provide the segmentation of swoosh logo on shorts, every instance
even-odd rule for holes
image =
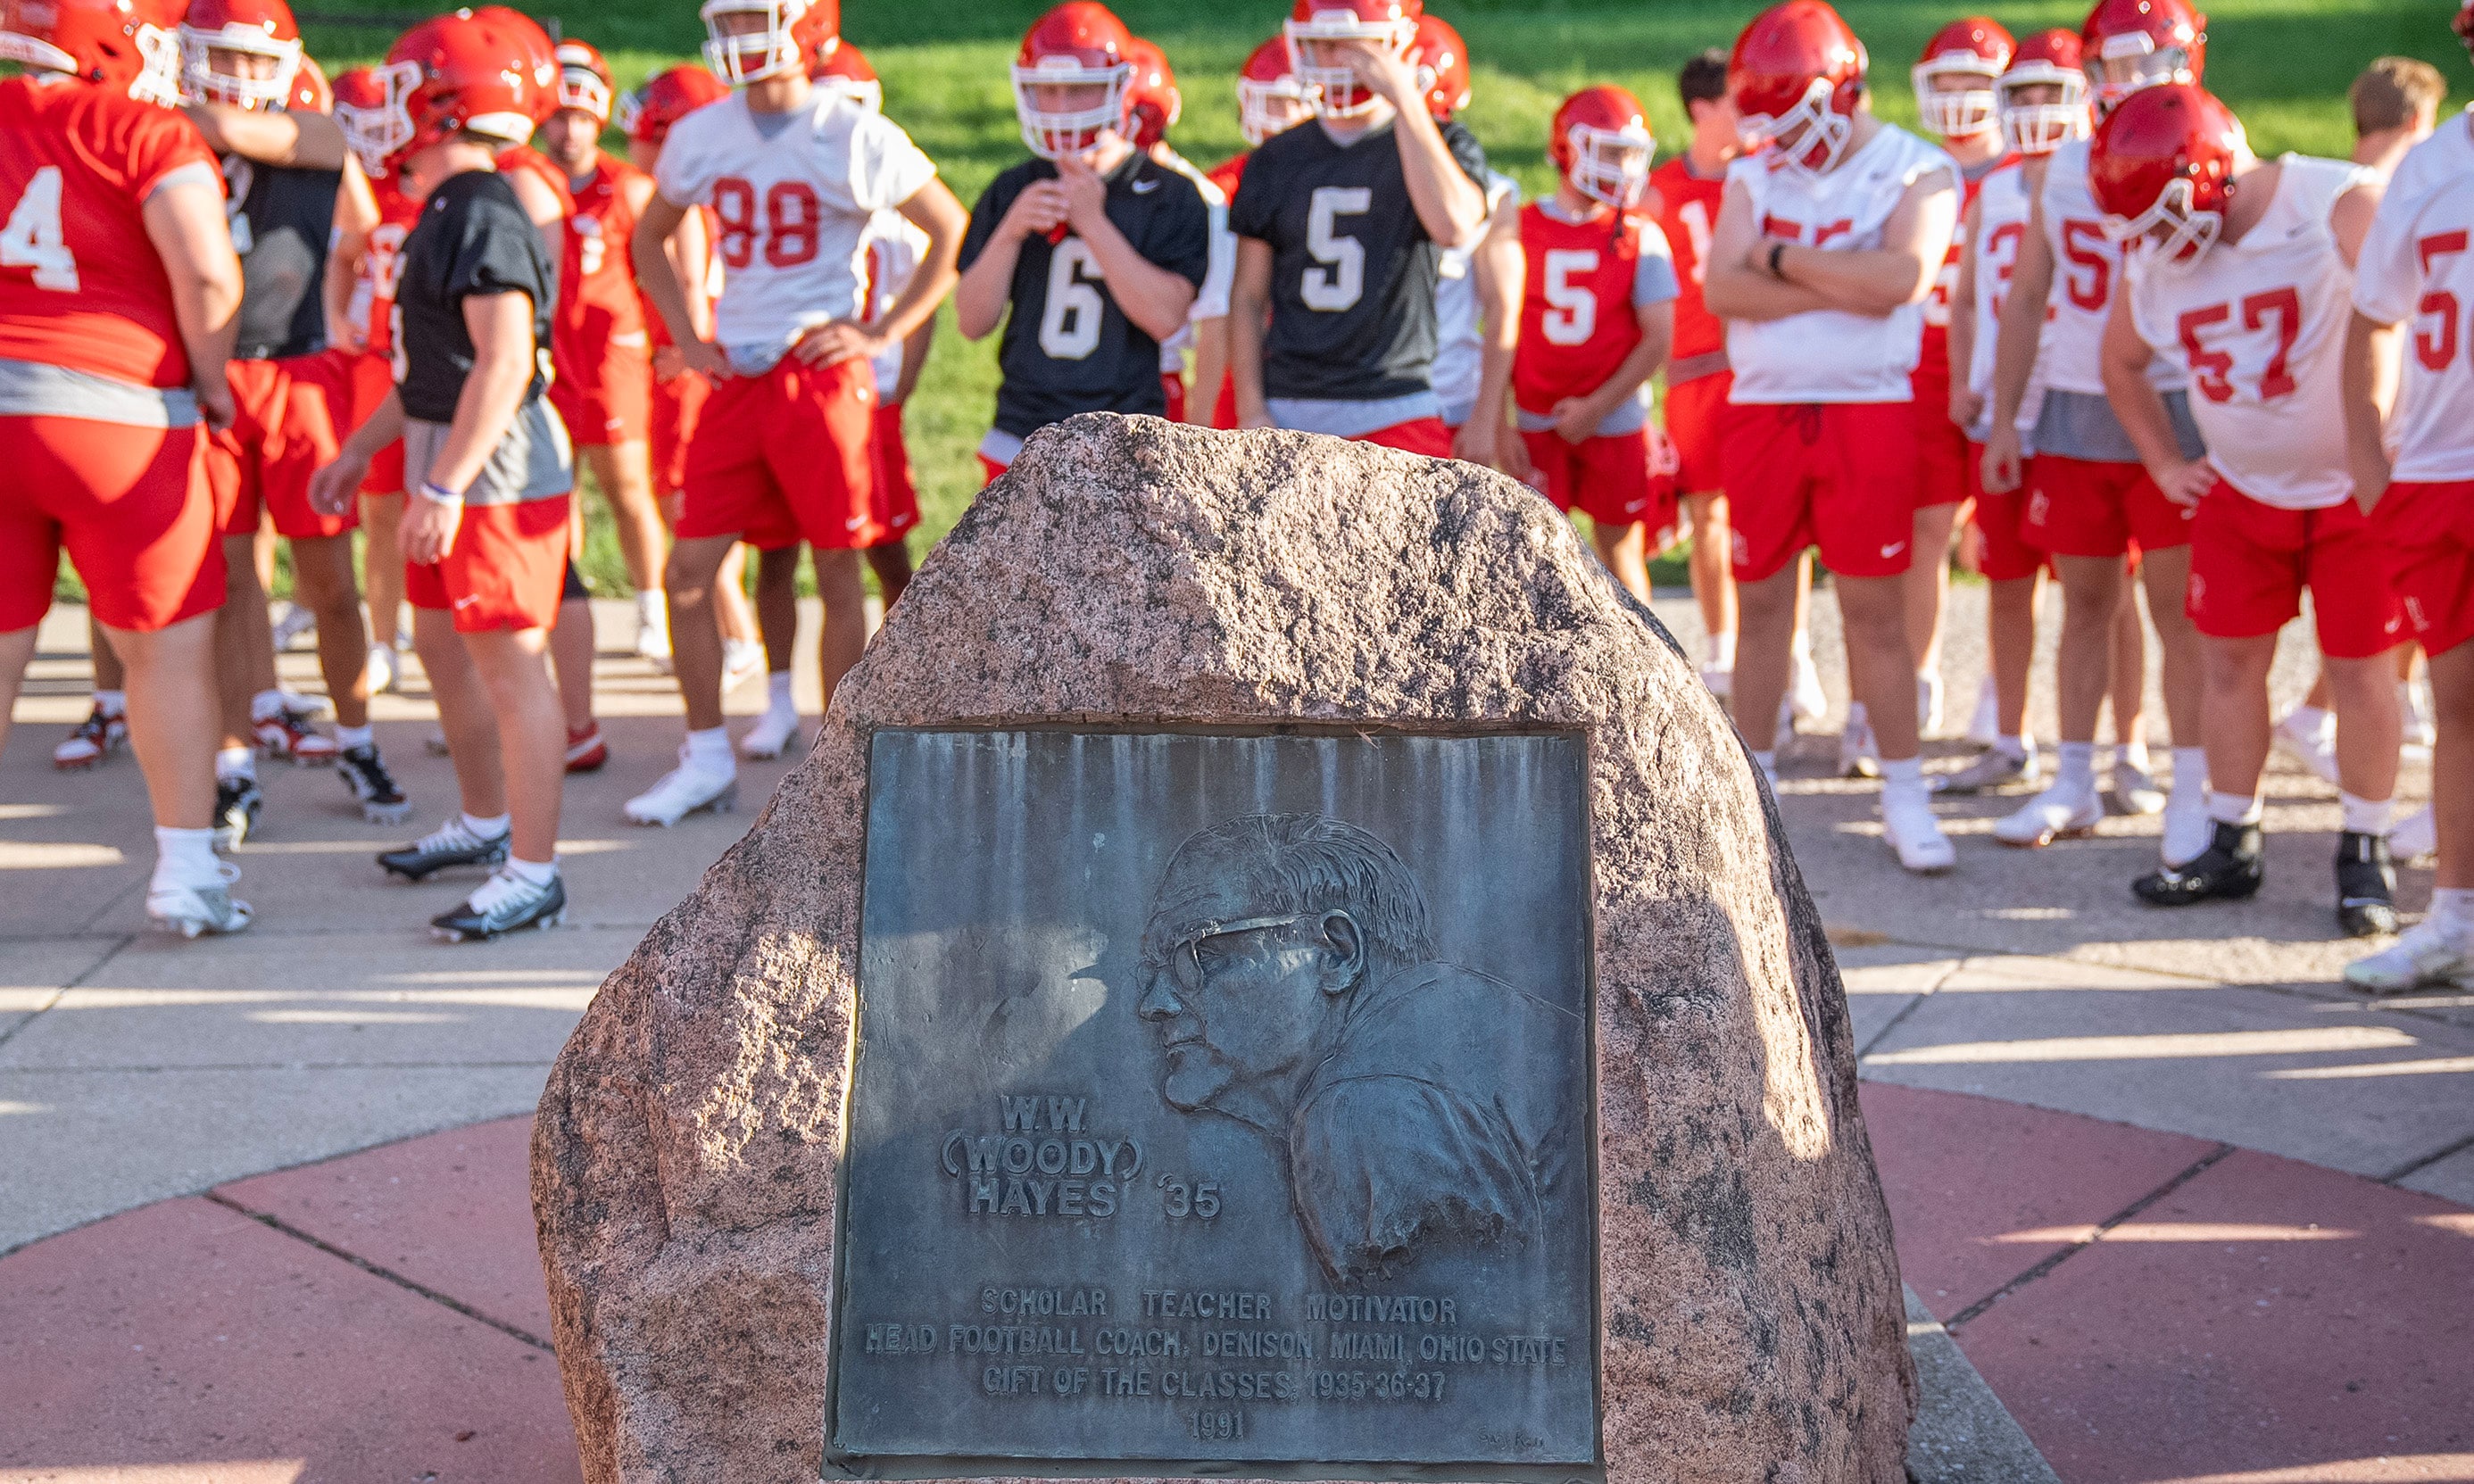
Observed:
[[[845,523],[846,529],[857,530],[864,524],[868,518],[864,516],[849,518]]]
[[[471,595],[454,600],[452,605],[454,609],[460,610],[479,602],[479,595]]]
[[[1908,543],[1904,541],[1883,546],[1880,550],[1881,557],[1885,559],[1893,558],[1904,550]]]

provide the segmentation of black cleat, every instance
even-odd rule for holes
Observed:
[[[466,827],[460,815],[448,819],[440,828],[409,845],[376,855],[377,864],[387,872],[416,882],[440,869],[462,866],[497,867],[508,859],[509,835],[483,838]]]
[[[2263,835],[2259,825],[2216,821],[2209,848],[2178,868],[2165,867],[2135,880],[2131,887],[2135,895],[2150,906],[2173,907],[2219,899],[2231,900],[2246,899],[2256,893],[2264,880]]]
[[[264,796],[255,777],[218,778],[214,818],[215,849],[228,851],[241,845],[252,833],[264,802]]]
[[[486,941],[508,933],[529,929],[547,930],[563,923],[567,901],[562,877],[553,877],[546,885],[535,886],[503,869],[491,877],[460,907],[431,919],[432,935],[448,942]]]
[[[386,767],[375,743],[345,749],[338,754],[335,766],[340,779],[360,803],[365,821],[374,824],[400,824],[409,814],[409,804]]]
[[[2398,923],[2393,899],[2395,878],[2388,842],[2383,835],[2342,832],[2335,864],[2338,901],[2337,915],[2343,932],[2349,937],[2363,937],[2396,934]]]

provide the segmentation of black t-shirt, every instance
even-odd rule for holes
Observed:
[[[1426,232],[1409,197],[1393,122],[1370,131],[1345,147],[1311,121],[1276,135],[1254,150],[1229,211],[1229,228],[1236,235],[1264,241],[1273,249],[1272,320],[1263,345],[1266,397],[1367,401],[1430,391],[1429,369],[1437,345],[1435,299],[1440,250]],[[1451,153],[1472,181],[1485,184],[1484,152],[1465,128],[1450,122],[1442,131]]]
[[[233,357],[254,360],[309,355],[325,348],[326,330],[322,287],[326,261],[333,229],[334,202],[341,183],[341,172],[264,165],[235,155],[221,161],[228,187],[227,212],[244,280]]]
[[[1033,234],[1023,241],[1010,286],[1010,309],[1000,342],[1001,379],[993,423],[998,429],[1021,437],[1072,415],[1089,411],[1163,414],[1159,343],[1126,317],[1105,286],[1100,264],[1079,237]],[[1209,272],[1210,212],[1193,182],[1137,152],[1106,179],[1106,216],[1142,257],[1201,286]],[[1034,158],[997,176],[975,205],[959,258],[964,271],[979,259],[1012,203],[1030,184],[1058,177],[1053,162]]]
[[[538,231],[506,180],[495,171],[475,170],[450,177],[432,193],[402,248],[395,311],[396,375],[405,415],[425,422],[451,423],[458,397],[474,362],[474,347],[463,317],[466,298],[520,291],[532,300],[536,371],[524,401],[537,399],[546,387],[557,279]]]

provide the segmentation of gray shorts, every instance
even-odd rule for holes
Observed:
[[[519,411],[480,474],[463,494],[470,505],[505,505],[564,497],[574,487],[572,456],[567,430],[545,398],[535,398]],[[449,431],[449,425],[407,418],[404,430],[405,489],[416,490],[424,482]]]

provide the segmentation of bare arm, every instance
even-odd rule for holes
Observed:
[[[932,320],[936,306],[957,282],[956,263],[968,216],[941,179],[933,178],[895,208],[928,236],[919,262],[899,296],[873,321],[837,320],[809,328],[792,349],[792,353],[808,364],[826,367],[852,358],[872,360]]]
[[[2382,194],[2379,185],[2359,184],[2342,193],[2331,207],[2330,224],[2340,255],[2349,271],[2357,267],[2361,250],[2375,217]]]
[[[2101,377],[2113,412],[2137,450],[2149,476],[2167,498],[2186,505],[2195,502],[2215,481],[2205,463],[2183,458],[2164,400],[2145,375],[2153,353],[2138,333],[2129,308],[2129,285],[2118,284],[2103,333],[2100,354]]]
[[[2357,503],[2365,514],[2372,511],[2389,484],[2392,470],[2384,441],[2385,414],[2397,359],[2397,326],[2373,321],[2357,312],[2350,316],[2341,364],[2341,399],[2346,432],[2348,461]]]
[[[201,181],[167,184],[155,190],[143,204],[142,215],[148,236],[164,267],[173,297],[175,317],[190,367],[191,381],[208,426],[219,430],[231,423],[233,412],[226,368],[235,340],[242,281],[219,186]]]
[[[355,330],[351,322],[352,302],[358,283],[359,271],[368,252],[370,232],[377,226],[378,214],[374,195],[356,161],[348,160],[334,205],[331,239],[324,269],[321,293],[329,344],[358,352],[366,348],[365,330]]]
[[[1950,372],[1950,415],[1953,424],[1963,429],[1973,426],[1981,410],[1980,400],[1968,384],[1973,364],[1977,285],[1975,268],[1977,254],[1972,250],[1962,250],[1950,300],[1947,332],[1947,353]],[[1977,203],[1969,203],[1963,217],[1962,241],[1973,244],[1979,227],[1980,213]]]
[[[473,364],[459,394],[453,417],[428,472],[427,482],[448,490],[463,492],[478,478],[515,418],[536,371],[533,301],[529,295],[513,291],[467,297],[462,313],[474,348]]]
[[[664,245],[683,286],[697,339],[710,339],[713,332],[713,303],[709,290],[713,260],[713,247],[705,212],[691,209],[685,212]]]
[[[1779,257],[1778,273],[1789,282],[1813,290],[1832,308],[1862,315],[1884,316],[1928,298],[1947,253],[1956,219],[1958,195],[1951,172],[1935,169],[1912,182],[1884,225],[1880,248],[1842,252],[1790,244]]]
[[[1814,290],[1771,277],[1765,268],[1769,240],[1760,235],[1749,191],[1737,182],[1727,184],[1704,266],[1704,300],[1710,312],[1720,318],[1764,321],[1833,307]]]
[[[1404,177],[1412,204],[1428,236],[1443,248],[1466,247],[1476,241],[1486,227],[1488,212],[1484,190],[1462,169],[1413,83],[1395,103],[1401,109],[1394,133],[1402,160]]]
[[[2041,193],[2031,205],[2029,223],[2023,233],[1998,323],[1993,378],[1991,423],[1978,476],[1989,493],[2005,494],[2017,489],[2023,481],[2021,442],[2016,425],[2035,365],[2054,279],[2055,265],[2045,231]]]
[[[1519,241],[1518,215],[1512,191],[1506,191],[1495,208],[1486,233],[1471,255],[1469,264],[1483,330],[1480,383],[1473,409],[1455,441],[1457,457],[1508,468],[1508,445],[1518,442],[1507,426],[1512,368],[1517,341],[1521,293],[1525,278],[1525,257]]]
[[[933,345],[935,327],[933,316],[916,328],[904,342],[903,356],[895,389],[891,401],[897,405],[906,402],[914,391]]]
[[[1192,386],[1186,402],[1186,422],[1192,426],[1212,426],[1222,384],[1227,376],[1229,340],[1226,315],[1193,322],[1195,355]]]
[[[1269,313],[1273,255],[1270,244],[1258,238],[1239,237],[1236,263],[1231,285],[1228,340],[1229,376],[1233,378],[1238,426],[1242,428],[1271,427],[1263,380],[1263,343]]]
[[[349,156],[341,128],[328,114],[275,109],[246,109],[204,102],[184,107],[182,111],[196,124],[215,153],[235,155],[266,165],[319,170],[342,170]]]
[[[1199,288],[1194,282],[1143,257],[1105,213],[1105,182],[1076,157],[1057,161],[1071,227],[1099,265],[1106,292],[1128,320],[1155,340],[1167,340],[1183,327]]]
[[[689,370],[716,374],[727,370],[722,357],[711,342],[709,327],[691,312],[689,291],[671,254],[671,238],[688,219],[696,215],[692,207],[680,206],[656,192],[639,220],[628,247],[640,288],[668,330]]]

